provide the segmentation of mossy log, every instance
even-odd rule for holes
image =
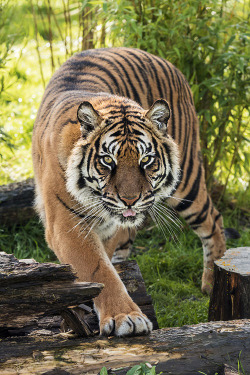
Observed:
[[[209,320],[213,321],[220,320],[226,320],[250,318],[250,247],[241,247],[227,250],[223,257],[215,262],[214,271],[214,286],[210,301],[209,312]]]
[[[0,340],[0,375],[15,374],[36,374],[59,375],[68,374],[72,375],[83,374],[98,374],[103,366],[110,369],[109,373],[124,375],[131,366],[145,362],[156,366],[156,373],[179,375],[188,374],[192,375],[202,373],[209,375],[220,374],[234,374],[233,369],[243,368],[245,374],[250,374],[250,320],[245,320],[225,322],[212,322],[178,328],[169,328],[153,331],[150,336],[133,337],[124,339],[96,337],[88,339],[78,338],[69,339],[62,335],[46,335],[46,331],[39,332],[32,336],[20,337],[11,337]]]

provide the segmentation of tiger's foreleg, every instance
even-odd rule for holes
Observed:
[[[152,329],[152,324],[139,308],[132,300],[112,264],[102,242],[98,236],[93,230],[89,232],[80,227],[79,222],[69,211],[64,203],[50,193],[47,196],[47,200],[45,206],[47,222],[46,225],[46,238],[49,245],[55,252],[60,262],[64,263],[71,264],[76,271],[80,281],[86,281],[104,283],[104,289],[94,301],[96,310],[100,321],[100,333],[106,335],[113,334],[117,336],[124,336],[149,333]]]

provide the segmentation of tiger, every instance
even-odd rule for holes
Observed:
[[[185,77],[174,65],[162,58],[138,49],[119,47],[87,50],[73,55],[54,73],[45,90],[34,126],[32,144],[32,153],[35,182],[35,207],[45,228],[45,236],[49,247],[53,250],[60,262],[72,265],[80,281],[104,283],[104,289],[94,300],[101,335],[126,336],[148,334],[152,331],[152,323],[130,297],[111,261],[114,251],[132,244],[137,230],[143,223],[148,213],[154,218],[159,214],[156,206],[162,202],[176,211],[189,225],[200,238],[203,246],[204,268],[202,278],[202,291],[209,294],[213,285],[213,264],[226,250],[222,216],[214,206],[207,190],[199,140],[199,124],[190,87]]]

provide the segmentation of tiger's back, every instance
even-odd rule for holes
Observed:
[[[131,133],[138,134],[145,124],[147,133],[147,142],[151,141],[154,150],[163,165],[162,175],[168,170],[168,177],[164,183],[169,185],[169,190],[164,189],[168,204],[184,217],[203,242],[204,256],[203,291],[211,290],[213,261],[224,254],[225,246],[221,216],[214,207],[206,190],[199,143],[199,126],[189,85],[180,71],[169,62],[140,50],[125,48],[89,50],[77,54],[64,63],[51,79],[46,89],[38,114],[34,128],[33,139],[33,156],[36,184],[36,203],[37,209],[46,226],[46,239],[61,261],[68,262],[74,266],[82,279],[89,279],[82,263],[89,260],[78,260],[84,255],[67,255],[67,250],[62,248],[59,234],[69,229],[67,225],[60,227],[59,222],[64,209],[76,216],[80,217],[75,205],[82,202],[77,190],[86,189],[86,180],[91,189],[95,189],[95,194],[108,195],[111,203],[113,191],[104,192],[108,187],[99,182],[99,189],[91,177],[85,178],[90,166],[102,172],[104,162],[97,165],[98,151],[103,141],[104,134],[114,128],[112,135],[120,145],[125,142],[118,139],[124,136],[119,126],[127,126]],[[92,239],[100,252],[101,241],[109,258],[117,246],[131,240],[124,228],[117,234],[108,235],[115,232],[111,224],[103,224],[99,226],[99,232],[90,224]],[[133,173],[128,173],[124,170],[120,172],[120,177],[109,177],[109,185],[121,186],[117,199],[130,190],[129,197],[120,200],[127,206],[126,215],[134,215],[133,206],[141,195],[140,191],[133,193],[133,183],[122,182],[124,172],[125,180],[131,180]],[[167,128],[164,138],[160,129],[156,130],[148,123],[149,113],[152,121],[161,108],[150,110],[158,99],[165,99],[169,104],[171,114],[169,119],[164,117]],[[85,105],[82,121],[92,115],[92,120],[96,116],[95,138],[88,143],[85,139],[89,139],[93,130],[90,123],[80,127],[79,106],[89,101],[92,103],[88,109]],[[142,137],[134,141],[129,158],[128,168],[137,168],[133,161],[136,157],[135,144],[143,141]],[[100,267],[99,257],[93,264],[95,280],[110,284],[104,276],[97,277]],[[148,322],[144,323],[143,328],[132,319],[138,332],[150,330]],[[149,205],[150,195],[145,193],[149,188],[145,184],[143,202]],[[65,246],[72,247],[72,242],[76,241],[75,237],[66,237]],[[106,258],[105,263],[114,278],[115,284],[119,282]],[[113,174],[119,172],[118,164],[113,168],[107,164]],[[101,322],[101,330],[109,334],[110,330]],[[107,295],[102,299],[115,310]],[[86,248],[92,248],[87,239],[83,242]],[[138,177],[137,185],[143,186],[142,177]],[[54,191],[54,201],[49,194],[49,191]],[[99,132],[98,128],[101,117],[103,121]],[[74,185],[68,181],[74,178],[76,182]],[[147,179],[153,178],[153,170]],[[101,235],[100,231],[107,233],[106,237]],[[76,176],[81,168],[85,171]],[[164,169],[167,160],[170,166]],[[88,207],[88,212],[97,213]],[[116,121],[113,126],[109,120]],[[85,162],[81,155],[87,156]],[[127,306],[123,311],[127,315]],[[103,306],[103,301],[96,305]],[[68,167],[70,159],[72,168]],[[79,227],[77,220],[74,226]],[[159,106],[165,104],[158,101]],[[128,126],[123,122],[126,118]],[[121,319],[120,326],[125,323]],[[134,194],[138,198],[132,199]],[[113,220],[111,215],[108,220]],[[54,231],[57,226],[59,231]]]
[[[79,104],[83,98],[82,93],[86,92],[97,93],[104,92],[133,99],[144,108],[150,108],[154,101],[160,98],[164,98],[170,103],[171,115],[168,125],[168,132],[178,144],[181,151],[181,165],[180,190],[194,202],[196,195],[191,193],[192,182],[199,183],[202,172],[201,161],[201,155],[199,143],[199,126],[192,95],[189,85],[182,73],[174,66],[165,60],[140,50],[127,48],[108,48],[106,49],[91,50],[79,53],[67,60],[51,79],[47,87],[41,104],[36,122],[40,127],[35,131],[42,135],[48,126],[52,108],[59,96],[65,94],[66,109]],[[58,123],[57,131],[70,123],[74,125],[78,123],[75,110],[72,117]],[[65,109],[64,100],[58,113],[58,118],[64,118]],[[185,207],[182,203],[179,208]],[[72,94],[74,98],[69,98]]]
[[[108,48],[106,49],[91,50],[76,54],[64,63],[58,71],[54,74],[47,87],[41,104],[36,122],[43,130],[47,125],[48,119],[51,109],[59,95],[65,93],[78,91],[96,93],[104,92],[129,98],[140,104],[144,108],[150,108],[154,101],[160,98],[165,98],[169,102],[171,110],[171,116],[168,126],[168,132],[176,141],[185,155],[181,158],[186,160],[186,155],[191,150],[188,150],[187,139],[191,139],[195,142],[198,138],[198,124],[192,94],[189,85],[182,73],[170,63],[163,59],[140,50],[127,48]],[[78,100],[75,98],[69,104]],[[73,120],[77,121],[77,117]],[[65,126],[64,122],[61,126]]]

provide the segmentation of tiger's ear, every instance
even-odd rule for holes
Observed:
[[[163,99],[157,99],[151,107],[146,113],[146,117],[155,125],[156,125],[158,130],[160,130],[164,134],[167,128],[167,123],[170,117],[170,109],[167,101]]]
[[[101,117],[99,113],[94,108],[90,102],[86,101],[82,103],[81,103],[79,107],[77,112],[77,116],[81,126],[81,131],[83,136],[84,135],[92,131],[99,125],[101,121]]]

